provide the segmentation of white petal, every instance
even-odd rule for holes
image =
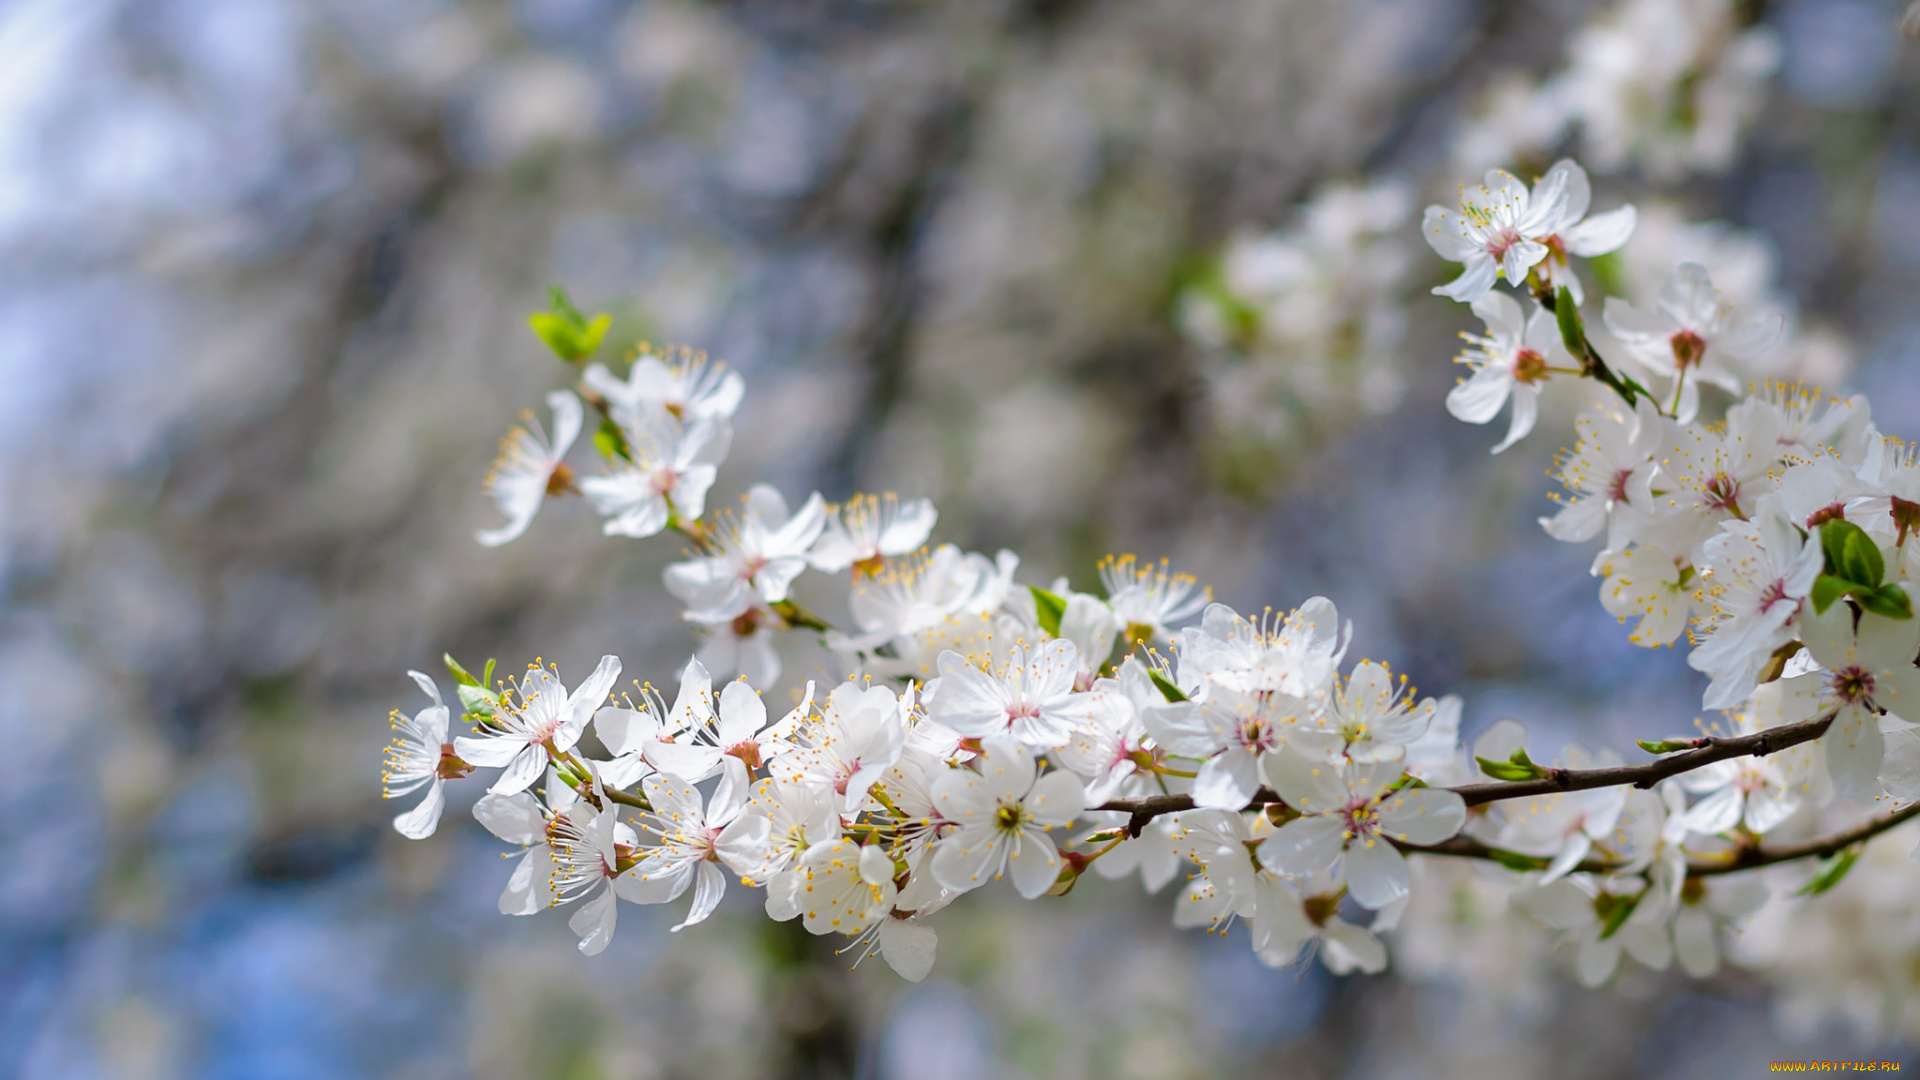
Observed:
[[[878,935],[879,944],[884,958],[897,974],[911,982],[921,982],[930,972],[936,956],[937,934],[933,929],[910,920],[888,918],[882,925]]]
[[[1059,860],[1053,840],[1038,830],[1026,828],[1021,834],[1018,845],[1011,850],[1008,861],[1008,871],[1018,892],[1027,899],[1034,899],[1047,892],[1059,875]]]
[[[596,955],[605,949],[612,939],[617,919],[617,906],[615,892],[610,888],[601,888],[572,915],[568,925],[580,937],[579,948],[584,955]]]
[[[1848,706],[1840,709],[1828,731],[1821,740],[1834,790],[1843,797],[1863,806],[1872,803],[1881,793],[1878,777],[1884,755],[1884,740],[1875,718],[1860,706]],[[1840,609],[1845,605],[1835,604],[1834,609]]]
[[[1631,205],[1626,205],[1606,213],[1595,215],[1561,233],[1561,237],[1569,254],[1590,258],[1614,251],[1626,243],[1637,225],[1637,210]]]
[[[719,866],[710,861],[702,861],[696,869],[693,901],[686,919],[670,929],[672,933],[705,920],[713,911],[722,897],[725,887],[725,877]]]
[[[528,745],[522,748],[508,764],[505,770],[488,789],[491,794],[511,795],[526,791],[545,771],[548,760],[547,751],[542,746]]]
[[[510,796],[488,794],[481,797],[473,807],[472,814],[485,828],[504,841],[522,845],[531,845],[543,842],[545,837],[546,820],[536,800],[529,794],[523,793]]]
[[[1379,939],[1366,930],[1335,918],[1328,921],[1321,931],[1323,942],[1323,961],[1338,975],[1355,969],[1371,974],[1384,970],[1387,960],[1386,948]]]
[[[1296,819],[1281,827],[1258,848],[1258,857],[1262,865],[1279,874],[1298,879],[1308,878],[1332,865],[1344,846],[1344,825],[1331,815],[1315,815]]]
[[[1343,869],[1353,899],[1368,908],[1378,910],[1406,897],[1409,892],[1409,875],[1405,860],[1399,851],[1383,838],[1353,843],[1345,853]]]
[[[424,839],[434,833],[445,806],[444,782],[436,777],[428,786],[426,797],[413,809],[396,817],[393,823],[396,830],[402,835],[410,839]]]
[[[1489,365],[1480,368],[1467,379],[1454,386],[1445,399],[1447,411],[1456,418],[1468,423],[1483,424],[1491,421],[1506,402],[1515,384],[1511,372],[1498,366]]]
[[[1382,830],[1401,842],[1422,845],[1437,845],[1457,834],[1465,822],[1466,808],[1463,799],[1456,793],[1442,789],[1406,788],[1383,801],[1378,810]]]
[[[1697,907],[1684,907],[1675,918],[1673,932],[1675,951],[1682,968],[1693,977],[1702,978],[1712,975],[1718,966],[1718,952],[1715,937],[1716,933],[1711,917]]]
[[[964,826],[939,840],[933,850],[930,868],[937,881],[949,890],[963,892],[976,888],[998,874],[1006,853],[1004,843],[992,824]]]

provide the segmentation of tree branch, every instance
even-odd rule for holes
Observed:
[[[1710,736],[1695,740],[1696,747],[1638,765],[1584,770],[1550,769],[1544,776],[1528,780],[1479,783],[1452,788],[1470,807],[1496,801],[1562,792],[1628,785],[1647,790],[1660,781],[1722,760],[1750,756],[1764,756],[1820,738],[1833,721],[1832,713],[1797,723],[1773,728],[1751,735],[1727,738]]]
[[[1831,714],[1745,736],[1699,738],[1692,748],[1639,765],[1585,770],[1553,769],[1537,779],[1464,785],[1448,789],[1460,794],[1468,806],[1537,795],[1628,785],[1646,789],[1669,777],[1732,758],[1769,755],[1820,738],[1834,721]],[[1694,860],[1688,864],[1688,878],[1717,876],[1807,858],[1826,858],[1920,816],[1920,801],[1832,837],[1771,849],[1754,846],[1735,849],[1730,858],[1714,861]],[[1131,799],[1111,799],[1093,810],[1130,814],[1125,830],[1136,839],[1144,827],[1157,817],[1196,809],[1189,794],[1164,794]],[[1394,842],[1402,852],[1500,861],[1493,848],[1461,834],[1437,845],[1423,846]],[[1246,810],[1257,810],[1282,801],[1272,790],[1261,788]],[[1603,860],[1587,859],[1573,869],[1579,872],[1604,873],[1619,867]]]
[[[1745,736],[1699,738],[1692,748],[1638,765],[1582,770],[1557,768],[1536,779],[1468,784],[1449,789],[1460,795],[1469,807],[1499,801],[1545,794],[1628,785],[1646,789],[1669,777],[1732,758],[1767,755],[1820,738],[1834,719],[1831,714]],[[1095,810],[1130,813],[1129,832],[1136,837],[1143,826],[1158,816],[1195,808],[1188,795],[1155,795],[1141,798],[1109,800]],[[1279,800],[1277,795],[1263,788],[1249,810]]]

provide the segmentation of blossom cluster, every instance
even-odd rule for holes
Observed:
[[[605,949],[622,903],[691,903],[675,931],[707,919],[732,882],[763,891],[765,911],[921,979],[935,962],[931,917],[962,894],[1004,878],[1025,899],[1069,891],[1087,870],[1161,889],[1192,866],[1173,907],[1175,925],[1223,930],[1244,921],[1259,959],[1281,966],[1315,954],[1334,972],[1383,970],[1386,941],[1417,906],[1410,859],[1470,858],[1505,905],[1556,932],[1584,983],[1605,981],[1623,957],[1703,975],[1718,967],[1723,938],[1779,897],[1767,868],[1827,856],[1803,891],[1833,889],[1871,836],[1914,815],[1920,787],[1920,631],[1909,596],[1910,536],[1920,530],[1920,459],[1873,428],[1866,403],[1771,384],[1736,400],[1740,379],[1783,332],[1783,320],[1727,302],[1699,264],[1681,263],[1651,308],[1610,297],[1597,306],[1620,351],[1605,357],[1586,332],[1583,260],[1618,249],[1636,227],[1631,205],[1592,215],[1586,173],[1564,160],[1530,186],[1502,170],[1423,218],[1427,243],[1464,270],[1434,292],[1470,305],[1488,326],[1459,358],[1472,372],[1446,400],[1454,415],[1481,424],[1510,409],[1504,450],[1531,432],[1539,389],[1555,378],[1605,390],[1577,419],[1578,440],[1556,468],[1568,494],[1543,527],[1561,541],[1605,540],[1594,562],[1603,604],[1652,647],[1692,631],[1691,665],[1711,677],[1705,706],[1728,711],[1725,734],[1640,744],[1655,760],[1629,769],[1617,754],[1569,746],[1552,765],[1536,764],[1521,724],[1503,720],[1462,748],[1460,699],[1422,697],[1384,663],[1348,659],[1352,630],[1328,599],[1245,616],[1166,564],[1115,556],[1100,563],[1098,592],[1018,581],[1020,558],[929,543],[938,515],[930,502],[860,494],[835,505],[813,492],[795,509],[770,485],[751,486],[738,512],[706,510],[745,380],[695,352],[641,350],[623,377],[590,363],[595,327],[562,301],[534,327],[579,374],[580,390],[550,393],[553,435],[531,423],[510,433],[486,486],[509,522],[479,535],[489,545],[522,535],[547,496],[580,493],[620,537],[676,532],[692,545],[664,582],[707,641],[680,671],[672,702],[648,683],[614,694],[623,665],[610,655],[572,689],[544,662],[507,681],[448,662],[469,732],[451,735],[452,709],[433,678],[411,673],[431,702],[411,717],[395,713],[386,794],[421,797],[394,825],[413,839],[435,831],[452,781],[490,771],[473,816],[521,853],[499,900],[508,915],[568,904],[583,952]],[[808,681],[777,720],[762,698],[779,680],[778,633],[812,634],[845,669],[843,682]],[[800,604],[794,584],[809,572],[845,583],[847,622],[836,625]],[[592,407],[601,471],[581,477],[566,461]],[[1847,815],[1884,799],[1900,811],[1821,841]]]

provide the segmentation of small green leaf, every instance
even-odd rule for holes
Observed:
[[[1884,576],[1884,562],[1876,544],[1860,527],[1843,519],[1832,519],[1820,525],[1822,547],[1825,558],[1825,572],[1853,584],[1871,589],[1880,586]]]
[[[610,462],[617,458],[631,461],[631,454],[623,432],[610,418],[602,417],[593,437],[593,444],[606,460]]]
[[[1640,740],[1636,743],[1645,751],[1652,754],[1661,755],[1678,752],[1695,748],[1697,741],[1690,739],[1675,739],[1671,740],[1653,741]]]
[[[584,315],[572,304],[564,287],[557,285],[549,285],[549,299],[550,311],[562,318],[572,325],[578,326],[584,322]]]
[[[1570,353],[1577,358],[1585,355],[1585,339],[1583,323],[1568,286],[1560,286],[1555,297],[1555,316],[1564,344]]]
[[[1830,890],[1841,882],[1864,851],[1864,842],[1848,847],[1836,855],[1824,861],[1815,877],[1799,890],[1796,895],[1817,896]]]
[[[1540,774],[1538,769],[1531,765],[1522,765],[1509,762],[1496,761],[1484,758],[1475,758],[1482,771],[1489,776],[1502,781],[1517,781],[1537,778]]]
[[[1066,600],[1054,593],[1036,586],[1029,586],[1035,602],[1037,619],[1041,628],[1051,636],[1059,637],[1061,622],[1066,610],[1067,604]]]
[[[548,313],[536,313],[528,316],[528,326],[561,359],[571,361],[580,357],[580,343],[575,330],[562,317]]]
[[[1843,596],[1853,587],[1850,582],[1830,574],[1821,574],[1815,581],[1810,594],[1816,613],[1823,614],[1832,604]]]
[[[1884,561],[1876,543],[1864,531],[1848,523],[1851,529],[1845,540],[1846,576],[1859,585],[1878,587],[1884,579]]]
[[[496,659],[490,657],[484,667],[480,682],[483,687],[490,687],[493,685],[492,678],[496,663]]]
[[[1544,869],[1550,865],[1550,860],[1546,858],[1526,855],[1513,851],[1489,847],[1488,852],[1490,858],[1509,869],[1524,872]]]
[[[1889,619],[1906,620],[1913,617],[1910,599],[1899,585],[1887,583],[1870,592],[1858,590],[1854,594],[1862,609]]]
[[[499,712],[498,701],[494,694],[483,687],[462,683],[457,688],[458,695],[466,713],[487,716],[495,715]]]
[[[1169,679],[1157,670],[1149,669],[1149,676],[1168,702],[1178,702],[1188,700],[1187,696]]]
[[[443,655],[444,663],[459,685],[466,686],[481,686],[480,681],[476,679],[448,653]]]
[[[611,325],[611,314],[601,313],[591,320],[577,335],[582,358],[592,355],[598,349]]]
[[[1615,934],[1624,924],[1636,908],[1644,893],[1628,896],[1621,896],[1603,892],[1594,898],[1594,906],[1603,923],[1599,940],[1606,940]]]
[[[1907,595],[1907,590],[1890,581],[1874,591],[1874,600],[1881,607],[1867,607],[1875,615],[1884,615],[1889,619],[1912,619],[1914,615],[1914,604]]]
[[[574,306],[560,286],[550,288],[550,309],[546,312],[529,315],[528,326],[559,358],[570,363],[576,363],[592,355],[598,348],[611,324],[611,315],[602,313],[589,320]]]

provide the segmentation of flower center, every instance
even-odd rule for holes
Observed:
[[[1814,530],[1828,521],[1845,520],[1845,505],[1839,501],[1818,509],[1807,517],[1807,527]]]
[[[1508,227],[1499,230],[1488,236],[1486,243],[1486,252],[1496,260],[1502,260],[1507,252],[1514,246],[1521,243],[1523,239],[1515,229]]]
[[[442,743],[440,757],[436,772],[441,779],[456,779],[464,777],[474,770],[474,766],[466,762],[457,755],[452,743]]]
[[[1019,831],[1027,818],[1026,810],[1020,803],[1002,803],[994,813],[994,826],[1000,831],[1010,833]]]
[[[1684,372],[1687,368],[1697,365],[1702,359],[1707,348],[1707,342],[1696,333],[1690,330],[1681,330],[1670,336],[1670,344],[1675,360],[1676,368]]]
[[[575,491],[574,472],[571,467],[563,462],[555,464],[549,476],[546,488],[547,494],[556,496]]]
[[[1839,669],[1833,672],[1833,691],[1842,702],[1849,705],[1865,703],[1871,699],[1875,686],[1875,675],[1856,665]]]
[[[1629,468],[1624,468],[1616,471],[1611,480],[1607,490],[1608,498],[1612,501],[1618,503],[1628,502],[1627,486],[1636,470]]]
[[[1262,717],[1254,717],[1242,721],[1239,733],[1239,741],[1245,749],[1255,752],[1269,752],[1276,749],[1278,745],[1271,722]]]
[[[1739,506],[1741,484],[1723,472],[1715,474],[1707,483],[1702,490],[1703,501],[1708,509],[1727,512],[1737,517],[1744,517]]]
[[[757,742],[750,739],[736,744],[724,750],[723,754],[733,756],[741,760],[750,769],[758,769],[762,764],[761,749]]]
[[[1513,363],[1513,375],[1516,381],[1529,385],[1546,381],[1549,376],[1546,361],[1542,354],[1532,349],[1522,348],[1516,353]]]
[[[1352,803],[1343,812],[1349,835],[1354,838],[1370,838],[1378,832],[1379,826],[1377,807],[1369,800]]]
[[[1304,898],[1302,903],[1304,914],[1316,927],[1323,927],[1337,912],[1339,902],[1336,896],[1315,895]]]
[[[1767,586],[1761,593],[1759,597],[1759,609],[1762,614],[1770,613],[1776,605],[1786,602],[1795,602],[1787,594],[1785,579],[1778,579]]]

